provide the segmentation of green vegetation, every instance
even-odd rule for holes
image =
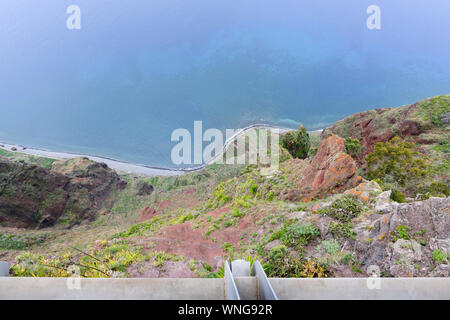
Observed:
[[[10,234],[6,234],[0,233],[0,250],[24,250],[29,249],[36,244],[40,244],[44,242],[50,238],[50,233],[46,232],[42,233],[36,233],[20,235]]]
[[[290,131],[283,135],[281,139],[281,143],[284,148],[288,150],[291,155],[296,158],[304,159],[308,157],[310,146],[310,142],[309,135],[306,130],[305,126],[301,126],[297,131]]]
[[[390,199],[399,203],[404,203],[406,202],[406,198],[404,194],[396,189],[393,189],[390,196]]]
[[[318,150],[321,140],[320,136],[320,132],[312,132],[310,135],[310,147],[308,156],[311,157],[315,156]]]
[[[130,265],[137,262],[148,260],[150,257],[142,255],[142,247],[130,247],[126,241],[121,240],[119,241],[100,241],[99,246],[84,252],[76,248],[76,253],[67,252],[58,257],[48,257],[44,255],[26,252],[16,258],[17,263],[11,267],[11,276],[25,277],[29,276],[36,277],[68,277],[77,272],[82,277],[112,277],[116,273],[126,273],[126,268]]]
[[[350,137],[347,137],[345,141],[345,149],[347,153],[353,156],[357,156],[360,152],[361,147],[360,143],[358,139],[354,139]]]
[[[112,237],[113,239],[118,238],[127,238],[129,237],[143,235],[143,232],[148,231],[152,231],[157,230],[158,225],[152,221],[150,222],[145,222],[133,225],[126,231],[117,234]]]
[[[284,245],[280,245],[271,249],[267,257],[267,261],[264,265],[264,269],[268,277],[301,277],[305,278],[322,277],[327,277],[329,273],[326,265],[318,263],[317,261],[310,259],[304,259],[301,257],[297,257],[289,251],[289,249]]]
[[[373,152],[368,155],[366,159],[368,167],[368,171],[367,175],[370,180],[376,179],[380,179],[384,185],[391,186],[400,190],[410,190],[414,193],[417,192],[417,187],[427,178],[431,176],[432,170],[430,159],[417,150],[415,143],[402,140],[398,137],[394,137],[393,139],[385,143],[380,142],[376,144]]]
[[[4,157],[11,161],[30,164],[39,166],[44,168],[49,169],[52,167],[53,162],[57,160],[44,157],[40,157],[26,154],[18,152],[12,152],[2,149],[0,149],[0,157]]]
[[[270,241],[278,239],[284,244],[293,248],[300,249],[306,245],[320,235],[319,229],[311,223],[307,222],[295,223],[291,224],[288,222],[283,227],[272,234]]]
[[[333,218],[342,222],[348,222],[359,215],[364,210],[364,206],[363,202],[358,199],[357,196],[351,195],[346,195],[336,200],[328,207],[321,209],[319,213],[325,214]]]
[[[235,248],[234,247],[231,243],[225,242],[221,245],[222,250],[224,250],[226,252],[230,254],[234,252],[235,252]]]
[[[353,239],[355,239],[356,233],[350,229],[354,228],[353,227],[353,224],[349,223],[345,223],[335,222],[331,221],[328,226],[329,230],[333,235],[335,238],[342,239],[348,238]]]
[[[417,104],[419,108],[419,114],[425,119],[435,125],[443,126],[442,118],[444,114],[450,112],[450,96],[442,95],[436,97],[430,98],[422,101]]]
[[[450,188],[448,183],[442,182],[432,182],[432,183],[425,185],[419,186],[418,189],[418,194],[420,195],[419,199],[421,200],[425,200],[432,196],[437,197],[441,197],[443,196],[448,197],[450,194]]]
[[[448,137],[445,137],[447,138],[441,140],[436,144],[433,147],[433,151],[434,149],[437,153],[438,152],[446,154],[450,153],[450,142],[448,141]]]
[[[338,241],[334,239],[330,240],[328,240],[322,241],[320,245],[317,247],[317,251],[320,253],[324,251],[329,254],[334,254],[339,251],[340,247]]]
[[[301,260],[289,252],[288,248],[284,245],[280,245],[271,249],[268,255],[267,259],[267,263],[264,264],[264,269],[268,277],[298,277],[302,271],[301,264]]]
[[[410,236],[409,232],[411,231],[411,228],[407,226],[403,225],[400,225],[396,228],[394,238],[394,242],[398,239],[410,240]]]
[[[179,256],[161,251],[156,251],[158,252],[152,252],[148,257],[153,259],[153,266],[157,267],[158,268],[162,271],[164,271],[162,268],[164,264],[164,262],[169,261],[180,261],[184,259],[182,256]]]
[[[440,264],[444,263],[448,263],[450,256],[448,253],[442,250],[438,249],[437,249],[433,251],[432,256],[433,260],[437,263]]]

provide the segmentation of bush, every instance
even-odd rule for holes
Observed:
[[[432,257],[435,262],[439,264],[443,263],[447,263],[449,258],[449,254],[447,252],[437,249],[438,250],[434,250],[432,254]]]
[[[430,159],[417,151],[416,146],[413,142],[404,141],[398,137],[395,137],[388,142],[384,143],[380,142],[376,144],[373,152],[369,154],[366,158],[368,169],[367,175],[370,180],[379,179],[385,184],[389,184],[398,189],[410,188],[416,190],[418,185],[420,185],[427,176],[432,173]]]
[[[409,233],[411,230],[411,228],[405,225],[400,225],[396,228],[395,232],[394,241],[395,241],[399,238],[405,240],[410,240],[410,236]]]
[[[339,242],[334,239],[330,240],[328,240],[322,241],[322,243],[317,247],[317,251],[320,253],[325,252],[329,254],[333,254],[339,251],[340,247]]]
[[[302,267],[302,271],[300,273],[300,277],[305,278],[318,278],[327,277],[329,273],[329,272],[326,265],[318,263],[319,262],[312,260],[308,259],[303,263]]]
[[[346,238],[355,239],[356,233],[352,231],[353,225],[349,223],[340,223],[331,221],[328,226],[329,230],[333,235],[336,238]]]
[[[355,156],[359,154],[361,147],[360,143],[358,139],[354,139],[350,137],[347,137],[345,141],[345,148],[347,153],[353,156]]]
[[[271,241],[277,239],[278,239],[284,244],[298,249],[307,244],[321,234],[320,233],[319,229],[310,222],[304,222],[302,223],[285,226],[279,230],[273,233],[270,239]]]
[[[268,277],[299,277],[300,273],[302,270],[301,263],[300,259],[291,254],[288,249],[285,245],[280,245],[271,249],[268,255],[267,259],[267,263],[264,264],[264,269]]]
[[[391,200],[395,201],[399,203],[404,203],[406,202],[406,198],[404,194],[396,189],[393,189],[390,196]]]
[[[304,159],[308,157],[310,146],[310,139],[305,127],[301,126],[297,131],[290,131],[285,134],[281,139],[281,143],[284,148],[287,149],[290,154],[295,158]]]
[[[364,209],[363,202],[359,200],[356,196],[352,195],[348,195],[336,200],[328,207],[319,211],[333,218],[343,222],[348,222],[352,219],[358,216]]]
[[[425,200],[429,198],[430,197],[448,197],[450,193],[450,189],[447,183],[443,182],[432,182],[431,184],[422,186],[418,189],[418,191],[420,195],[420,200]]]

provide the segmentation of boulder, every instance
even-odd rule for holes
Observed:
[[[389,191],[385,191],[379,194],[375,206],[375,211],[378,213],[382,214],[391,213],[395,210],[397,206],[396,202],[391,201],[390,197],[392,192],[390,189]]]
[[[344,194],[357,196],[361,201],[367,202],[373,197],[383,191],[381,189],[377,182],[373,181],[364,181],[354,188],[345,191]]]
[[[423,263],[422,258],[422,249],[420,244],[413,240],[398,239],[395,243],[391,244],[391,250],[390,267],[389,265],[390,273],[395,277],[410,277],[415,275],[420,272],[420,264]]]
[[[449,277],[450,275],[450,264],[440,264],[430,273],[430,277]]]
[[[425,228],[427,236],[432,236],[441,239],[445,239],[450,237],[450,198],[441,198],[433,197],[424,201],[418,201],[411,203],[406,203],[398,204],[397,209],[394,211],[390,220],[390,231],[394,231],[401,225],[405,225],[409,227],[412,234],[421,231]]]
[[[344,139],[335,135],[331,135],[320,143],[318,150],[316,154],[309,165],[299,172],[300,176],[298,187],[302,201],[310,201],[312,198],[324,196],[328,194],[351,188],[357,185],[362,181],[361,177],[356,175],[356,164],[352,157],[345,152]]]
[[[386,271],[389,275],[398,277],[415,276],[445,276],[448,272],[448,268],[444,265],[434,268],[435,264],[432,259],[432,252],[437,249],[448,252],[450,248],[450,198],[431,198],[427,200],[408,203],[396,204],[393,210],[372,214],[353,228],[357,232],[355,248],[358,256],[358,260],[362,262],[362,268],[372,265],[376,265],[382,270]],[[399,238],[394,242],[398,229],[400,225],[408,227],[408,239]],[[388,200],[388,193],[380,195],[381,199]]]

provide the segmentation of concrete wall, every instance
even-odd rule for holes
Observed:
[[[450,299],[450,278],[385,278],[371,279],[363,278],[333,278],[287,279],[271,278],[269,280],[279,299],[305,300],[326,299],[357,299],[370,300],[385,299],[389,300],[402,299]],[[370,287],[375,287],[375,281],[379,281],[379,289],[374,288],[372,290],[368,288],[368,280]]]
[[[223,279],[187,279],[165,278],[137,278],[119,279],[97,278],[84,278],[80,279],[80,289],[76,289],[76,279],[72,278],[0,278],[0,299],[57,299],[61,300],[70,299],[86,299],[90,300],[103,299],[107,299],[114,300],[118,299],[153,300],[179,300],[183,299],[201,300],[205,299],[223,300],[225,291]]]
[[[173,299],[220,300],[225,298],[225,292],[224,279],[180,279],[158,278],[105,279],[80,279],[80,289],[76,289],[76,279],[58,278],[11,278],[0,278],[0,299],[161,299],[168,300]],[[387,278],[375,279],[380,281],[380,289],[368,290],[367,279],[363,278],[300,279],[288,279],[270,278],[270,282],[279,299],[446,299],[450,299],[450,278]],[[252,277],[239,277],[234,280],[243,299],[254,299],[258,297],[256,278]]]

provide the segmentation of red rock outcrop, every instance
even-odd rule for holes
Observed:
[[[301,178],[298,185],[302,201],[309,201],[315,197],[320,196],[354,187],[361,182],[362,178],[356,175],[356,164],[352,157],[345,152],[344,139],[332,134],[332,135],[322,141],[315,156],[310,164],[300,173]]]

